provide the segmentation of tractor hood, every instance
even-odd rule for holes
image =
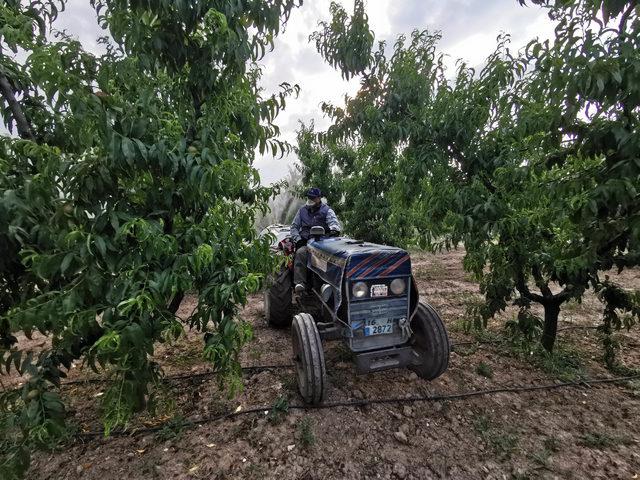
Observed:
[[[376,244],[345,238],[328,238],[317,241],[309,242],[310,257],[315,257],[317,265],[311,264],[314,269],[324,266],[324,262],[330,263],[341,268],[348,279],[380,278],[384,277],[410,275],[411,271],[411,264],[408,252],[400,248]]]
[[[326,282],[333,286],[337,301],[335,307],[336,311],[341,302],[341,290],[343,278],[352,281],[357,280],[407,276],[411,274],[411,263],[409,254],[405,250],[395,247],[375,244],[346,238],[327,238],[317,241],[308,242],[309,256],[308,266]]]

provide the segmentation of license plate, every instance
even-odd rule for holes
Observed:
[[[385,334],[391,334],[393,331],[393,319],[376,319],[372,320],[367,320],[365,324],[364,331],[364,336],[369,336]]]
[[[372,285],[371,290],[371,297],[383,297],[388,295],[388,286],[384,284],[380,284],[376,285]]]

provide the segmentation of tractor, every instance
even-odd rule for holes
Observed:
[[[293,288],[292,258],[295,253],[293,243],[286,232],[274,244],[274,249],[284,255],[283,268],[270,281],[264,293],[265,318],[270,325],[277,328],[291,327],[293,354],[299,392],[306,403],[315,404],[321,403],[326,393],[326,370],[323,341],[342,340],[353,353],[357,373],[362,374],[396,368],[408,368],[425,380],[435,379],[447,369],[450,350],[449,340],[444,324],[435,309],[427,303],[419,301],[418,289],[412,275],[410,254],[404,249],[340,237],[327,237],[323,227],[313,227],[308,245],[309,250],[307,292],[295,295]]]

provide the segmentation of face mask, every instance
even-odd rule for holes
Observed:
[[[311,199],[307,199],[306,204],[308,206],[313,206],[315,205],[315,201]]]

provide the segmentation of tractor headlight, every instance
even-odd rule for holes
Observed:
[[[352,293],[354,297],[358,298],[362,298],[368,294],[368,286],[363,282],[358,282],[353,285],[352,289]]]
[[[322,299],[327,303],[330,299],[333,292],[331,285],[327,284],[323,284],[320,290]]]
[[[391,282],[390,287],[391,292],[395,295],[400,295],[405,292],[406,287],[406,283],[404,279],[398,278],[396,278]]]

